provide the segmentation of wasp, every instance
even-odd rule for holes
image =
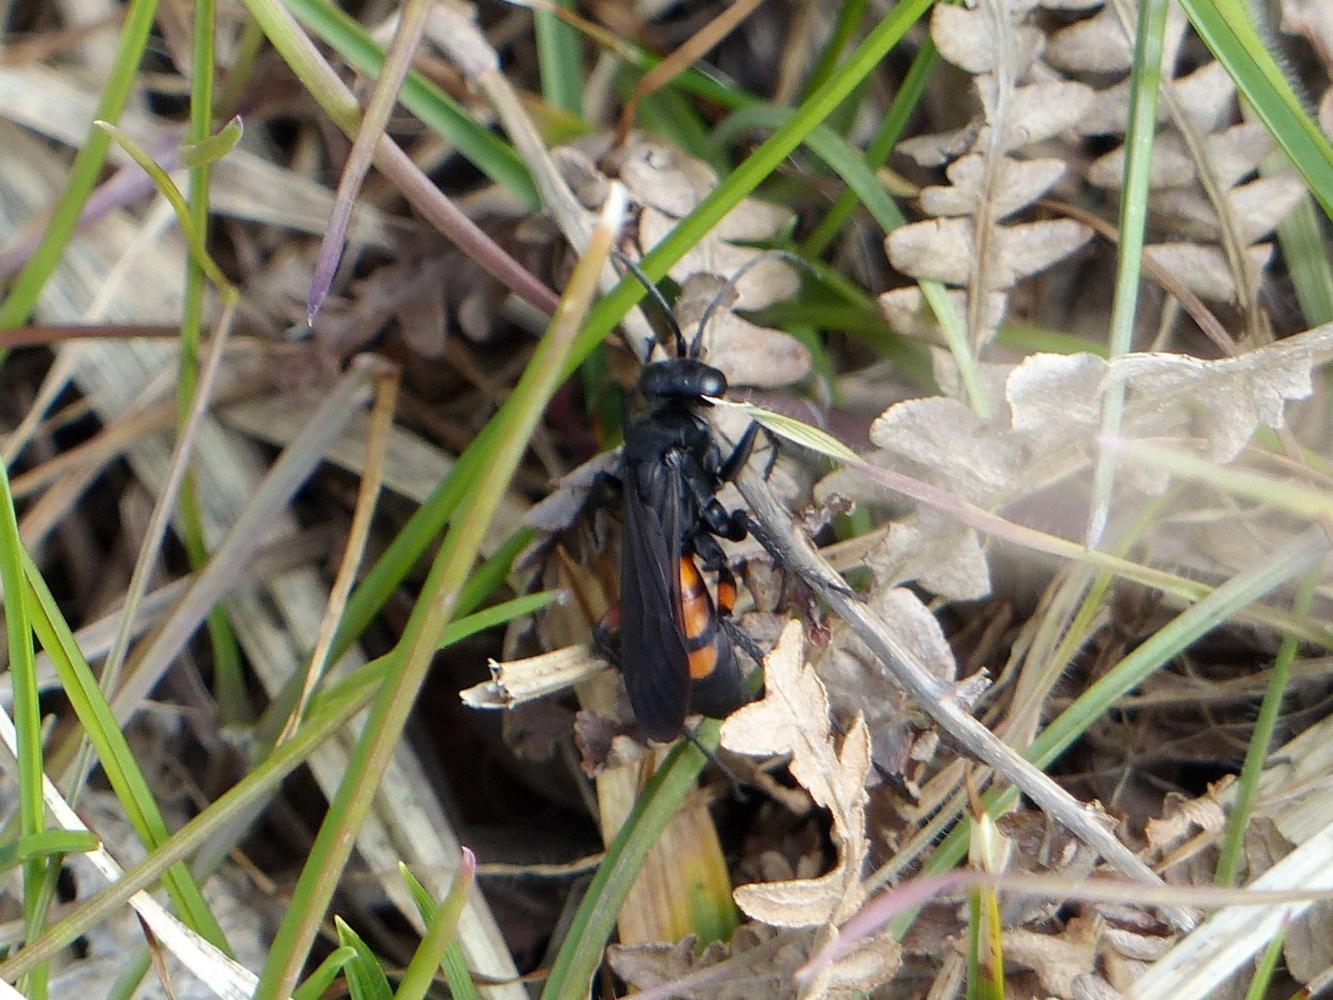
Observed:
[[[738,643],[757,662],[760,655],[754,643],[730,620],[737,588],[718,538],[740,541],[750,532],[745,511],[728,511],[717,498],[718,490],[740,470],[753,450],[758,424],[751,424],[726,458],[704,411],[711,405],[705,397],[720,397],[728,388],[724,373],[700,359],[705,318],[688,347],[678,325],[672,324],[675,356],[661,361],[645,360],[636,388],[647,410],[626,423],[618,478],[623,506],[623,537],[620,563],[619,660],[633,711],[645,733],[654,740],[670,741],[682,734],[686,715],[691,711],[715,718],[724,717],[749,700],[735,648]],[[717,598],[710,593],[700,569],[717,574]]]

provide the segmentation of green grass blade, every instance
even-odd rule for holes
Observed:
[[[1303,574],[1326,557],[1327,539],[1316,528],[1271,553],[1268,557],[1223,584],[1184,611],[1120,661],[1042,730],[1023,755],[1038,767],[1047,767],[1121,698],[1203,636],[1270,591]],[[954,868],[966,856],[969,823],[961,823],[950,832],[923,867],[922,874],[937,874]],[[993,816],[1017,799],[1017,789],[1010,788],[984,796],[986,808]],[[911,923],[914,911],[892,922],[896,933],[901,934]]]
[[[456,939],[447,946],[439,966],[444,973],[454,1000],[480,1000],[480,995],[473,981],[460,946]],[[419,913],[424,923],[430,924],[435,920],[438,908],[426,889],[407,868],[402,866],[400,870]]]
[[[91,126],[76,155],[65,186],[54,207],[40,243],[14,282],[8,295],[0,305],[0,330],[16,328],[27,320],[76,227],[83,207],[104,166],[110,140],[107,134],[95,126]],[[136,83],[137,72],[156,13],[157,0],[132,0],[125,12],[122,30],[112,62],[112,70],[104,86],[94,114],[94,120],[117,122]],[[8,353],[0,348],[0,361]]]
[[[364,710],[375,690],[375,682],[398,668],[399,656],[391,653],[375,662],[373,672],[358,674],[359,684],[340,683],[315,698],[305,720],[293,736],[256,768],[186,824],[139,863],[126,870],[121,879],[50,928],[37,941],[0,965],[0,978],[13,979],[41,961],[47,960],[111,915],[137,891],[150,887],[208,842],[218,831],[254,810],[272,794],[292,771],[303,764],[318,745],[341,730],[353,716]]]
[[[434,979],[434,970],[442,965],[446,952],[451,948],[460,951],[455,934],[459,918],[475,880],[476,860],[472,852],[464,846],[458,869],[454,875],[445,899],[426,922],[427,929],[404,974],[395,993],[395,1000],[422,1000]]]
[[[382,967],[373,952],[361,937],[354,932],[339,916],[334,918],[341,947],[351,948],[354,954],[344,965],[342,971],[352,1000],[392,1000],[392,991]]]
[[[236,115],[216,133],[203,135],[200,139],[182,143],[179,148],[180,164],[191,169],[210,165],[228,154],[239,142],[244,132],[242,119]]]
[[[1276,729],[1285,696],[1291,667],[1300,645],[1294,636],[1285,636],[1280,645],[1266,692],[1253,728],[1242,767],[1235,797],[1229,813],[1214,881],[1220,886],[1235,885],[1243,858],[1244,840],[1264,768]],[[1296,598],[1293,610],[1301,616],[1309,615],[1320,574],[1314,570],[1305,579]]]
[[[620,910],[640,870],[644,859],[674,816],[686,794],[691,791],[706,760],[705,754],[692,744],[680,740],[645,787],[609,848],[577,911],[542,992],[541,1000],[582,1000],[588,996],[590,984],[615,925]],[[695,737],[708,750],[716,750],[720,723],[709,719],[697,727]]]
[[[226,153],[241,137],[240,118],[236,118],[215,135],[211,134],[214,104],[216,1],[196,0],[194,11],[190,117],[187,140],[181,147],[182,159],[190,167],[188,209],[181,222],[183,228],[197,234],[198,244],[185,261],[186,279],[180,326],[177,398],[177,435],[183,433],[195,400],[205,306],[205,275],[227,296],[230,288],[206,252],[209,229],[209,197],[212,161]],[[214,689],[223,723],[237,723],[248,714],[239,644],[223,607],[213,608],[206,618],[214,671]],[[187,470],[176,505],[181,526],[180,534],[192,570],[201,571],[209,556],[194,476]]]
[[[7,469],[0,462],[0,581],[3,585],[8,664],[13,686],[14,717],[17,736],[18,827],[20,839],[27,842],[42,835],[45,827],[45,808],[43,796],[44,759],[39,685],[36,672],[33,636],[25,601],[24,559],[26,555],[19,533]],[[23,916],[25,941],[37,938],[47,911],[53,886],[47,884],[53,872],[44,856],[29,853],[23,857]],[[39,1000],[46,996],[47,969],[44,965],[33,971],[26,984],[26,991]]]
[[[68,626],[33,562],[23,555],[26,586],[22,588],[33,627],[54,666],[64,692],[97,753],[104,772],[136,832],[150,852],[169,838],[169,831],[136,760]],[[199,887],[184,864],[176,864],[164,875],[164,882],[183,921],[203,937],[230,954],[224,934],[205,901]]]
[[[1333,267],[1326,251],[1319,217],[1310,198],[1303,194],[1296,206],[1278,226],[1278,235],[1283,257],[1288,267],[1294,289],[1306,323],[1312,327],[1333,321]]]
[[[1066,710],[1050,722],[1024,754],[1040,766],[1047,766],[1116,701],[1204,635],[1265,594],[1307,571],[1310,566],[1324,557],[1327,542],[1316,528],[1275,551],[1256,565],[1232,578],[1168,623],[1079,696]]]
[[[678,91],[665,88],[647,95],[638,103],[635,120],[640,127],[664,138],[707,163],[722,176],[730,169],[730,161],[722,145],[710,131],[693,103]]]
[[[456,604],[494,511],[519,462],[549,400],[560,383],[571,350],[623,217],[626,196],[622,187],[612,184],[601,218],[575,268],[550,325],[495,424],[498,444],[488,455],[485,468],[460,506],[451,529],[445,536],[399,644],[401,666],[380,690],[292,895],[292,903],[279,928],[256,991],[257,1000],[277,1000],[290,992],[354,843],[354,834],[372,804],[380,775],[400,737],[445,625],[453,618]]]
[[[867,6],[867,0],[844,0],[839,9],[834,28],[824,46],[816,63],[803,87],[803,94],[807,96],[815,92],[827,82],[846,46],[850,41],[864,14]]]
[[[293,1000],[319,1000],[324,996],[346,964],[358,955],[356,949],[347,945],[337,948],[328,956],[321,963],[293,993]]]
[[[918,51],[880,126],[866,149],[863,157],[865,164],[872,172],[882,166],[897,143],[908,120],[917,107],[938,61],[938,52],[933,42],[928,37]],[[838,197],[801,247],[801,252],[808,257],[818,257],[827,249],[850,217],[858,202],[857,193],[849,188]]]
[[[94,127],[115,139],[117,143],[149,176],[160,193],[168,200],[176,214],[178,223],[194,257],[202,267],[209,278],[220,290],[229,290],[232,286],[207,252],[204,242],[204,234],[195,226],[194,213],[186,199],[169,175],[153,158],[150,153],[119,127],[101,120],[94,122]]]
[[[1116,279],[1108,341],[1110,357],[1122,356],[1131,350],[1142,265],[1142,254],[1148,209],[1150,168],[1156,125],[1157,98],[1160,86],[1168,0],[1144,0],[1138,6],[1138,22],[1132,67],[1129,112],[1120,212]],[[1086,541],[1090,548],[1098,545],[1109,513],[1114,482],[1115,464],[1114,453],[1102,448],[1095,463]],[[1102,396],[1101,435],[1109,437],[1119,434],[1127,385],[1117,380]]]
[[[82,853],[96,849],[100,842],[96,836],[84,831],[45,829],[39,833],[21,837],[18,841],[0,846],[0,872],[7,871],[30,859],[47,858],[69,853]]]
[[[583,59],[580,40],[574,29],[551,11],[534,11],[534,27],[542,91],[547,103],[582,119]],[[552,0],[561,7],[572,8],[571,0]]]
[[[1271,986],[1279,961],[1282,957],[1286,934],[1285,924],[1275,935],[1256,964],[1254,974],[1245,995],[1245,1000],[1260,1000],[1273,995]],[[1298,996],[1305,996],[1304,991],[1294,994]]]

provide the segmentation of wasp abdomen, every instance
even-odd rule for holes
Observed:
[[[719,660],[717,646],[719,631],[716,612],[705,583],[692,558],[683,555],[679,561],[681,617],[681,624],[686,644],[690,678],[697,681],[710,676],[716,668]]]

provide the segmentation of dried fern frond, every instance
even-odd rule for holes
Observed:
[[[911,277],[936,279],[961,290],[969,340],[976,351],[991,339],[1005,311],[1008,291],[1020,282],[1074,253],[1091,238],[1091,229],[1071,219],[1007,221],[1040,199],[1067,171],[1064,159],[1021,155],[1023,150],[1073,129],[1092,102],[1093,90],[1080,83],[1052,79],[1039,62],[1045,36],[1026,22],[1032,5],[986,1],[971,9],[940,5],[932,12],[931,33],[943,57],[974,76],[973,85],[981,111],[976,121],[953,133],[913,138],[900,148],[924,167],[946,164],[947,185],[928,187],[921,192],[921,208],[936,219],[905,226],[890,234],[885,244],[891,264]],[[880,299],[891,322],[917,312],[919,292],[898,289]]]
[[[1173,14],[1168,26],[1159,114],[1164,126],[1154,144],[1150,189],[1151,223],[1160,238],[1144,252],[1202,298],[1237,304],[1246,312],[1250,336],[1263,334],[1256,297],[1263,271],[1272,256],[1272,245],[1262,241],[1298,202],[1304,188],[1294,171],[1257,177],[1258,165],[1275,149],[1273,137],[1261,124],[1238,121],[1234,85],[1222,68],[1210,61],[1178,80],[1172,78],[1187,40],[1183,15]],[[1053,35],[1046,57],[1054,65],[1067,72],[1128,73],[1135,7],[1120,0],[1113,0],[1094,15]],[[1123,135],[1128,77],[1098,94],[1097,112],[1079,126],[1084,135]],[[1087,169],[1086,180],[1101,189],[1119,191],[1123,170],[1123,145],[1096,159]]]

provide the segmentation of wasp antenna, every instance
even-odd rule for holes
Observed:
[[[689,352],[690,358],[697,358],[701,356],[704,335],[713,313],[734,296],[740,280],[754,267],[766,259],[776,258],[806,270],[811,270],[811,265],[803,258],[788,251],[777,249],[771,249],[760,252],[735,271],[710,301],[700,318]]]
[[[677,355],[683,357],[686,353],[686,341],[673,310],[658,287],[643,271],[636,262],[620,251],[613,251],[613,259],[638,280],[658,307],[669,327]],[[652,343],[644,360],[645,364],[651,361]]]

